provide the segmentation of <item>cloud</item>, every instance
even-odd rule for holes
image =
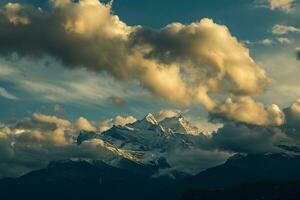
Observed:
[[[32,119],[39,122],[50,123],[56,124],[59,127],[69,127],[71,125],[70,121],[58,118],[55,116],[51,116],[40,114],[34,113]]]
[[[300,133],[299,135],[300,127],[300,100],[298,100],[290,105],[288,108],[284,109],[284,110],[286,117],[286,122],[283,126],[283,128],[290,136],[295,138],[300,139]]]
[[[246,45],[258,45],[256,44],[260,45],[269,46],[275,44],[289,44],[292,42],[287,38],[283,37],[279,37],[274,39],[269,38],[261,39],[263,40],[254,41],[250,41],[248,40],[242,42]]]
[[[64,128],[62,129],[68,128],[71,126],[71,122],[68,120],[62,119],[55,116],[46,115],[35,113],[29,118],[25,118],[16,122],[16,128],[20,129],[29,130],[35,130],[42,131],[46,130],[47,131],[53,131],[60,128]]]
[[[104,121],[100,123],[98,130],[101,132],[107,131],[109,129],[115,125],[123,125],[121,126],[128,124],[133,123],[138,120],[135,117],[131,116],[124,117],[122,116],[117,116],[113,119],[104,120]]]
[[[17,100],[18,98],[14,95],[8,92],[5,88],[1,87],[0,88],[0,97],[2,97],[12,100]]]
[[[135,33],[135,37],[140,45],[148,46],[151,50],[145,55],[149,58],[159,60],[165,64],[180,64],[185,67],[182,69],[186,74],[190,75],[191,80],[196,86],[200,84],[196,89],[196,100],[205,102],[207,91],[219,93],[222,89],[223,92],[229,91],[235,93],[256,94],[260,93],[269,80],[262,69],[252,60],[247,49],[232,36],[226,26],[215,24],[211,19],[203,19],[198,23],[194,23],[187,25],[176,23],[171,24],[159,31],[140,29]],[[250,72],[249,76],[245,77],[245,71]],[[180,93],[180,88],[176,93]]]
[[[223,120],[223,126],[213,133],[208,145],[212,148],[214,147],[220,150],[243,153],[258,153],[275,152],[279,152],[286,151],[278,147],[281,145],[285,145],[298,146],[300,142],[300,133],[299,135],[300,127],[300,101],[298,100],[283,110],[285,115],[285,119],[284,123],[279,126],[265,126],[251,125],[248,123],[239,122],[227,120]],[[251,113],[249,110],[249,116]]]
[[[240,118],[239,110],[233,107],[240,107],[247,111],[250,101],[241,101],[235,102],[230,106],[220,108],[223,103],[213,97],[217,95],[232,96],[236,99],[242,99],[263,94],[266,88],[271,82],[265,72],[251,57],[248,49],[232,35],[227,27],[216,23],[212,20],[206,18],[190,24],[172,23],[159,30],[150,29],[142,26],[129,26],[111,12],[111,4],[104,4],[96,0],[89,0],[74,2],[67,0],[52,0],[52,6],[48,11],[28,5],[17,4],[13,6],[18,8],[12,14],[7,8],[3,7],[0,13],[0,26],[4,28],[0,30],[0,54],[8,56],[15,51],[21,56],[39,58],[46,56],[50,56],[67,68],[83,68],[95,72],[100,76],[104,72],[109,74],[121,83],[138,82],[141,87],[145,88],[154,96],[172,102],[185,104],[202,103],[209,112],[221,112],[224,117],[253,124],[265,125],[281,123],[280,111],[271,111],[277,106],[266,106],[251,100],[254,109],[259,110],[263,117],[252,119],[256,115]],[[43,97],[53,101],[59,101],[58,97],[64,96],[64,99],[84,99],[88,97],[96,100],[110,98],[96,92],[104,89],[96,86],[103,83],[87,77],[80,82],[43,83],[39,84],[29,79],[22,81],[21,85],[29,90],[44,94]],[[22,17],[28,19],[28,23],[12,22],[11,17]],[[112,99],[117,104],[121,105],[120,93],[116,92]],[[265,44],[271,42],[266,40]]]
[[[21,24],[22,25],[30,24],[31,23],[29,18],[26,15],[26,14],[19,15],[22,9],[22,6],[20,4],[16,3],[7,3],[2,11],[2,13],[6,16],[10,23],[14,24],[15,25]]]
[[[282,44],[290,44],[291,42],[288,38],[280,37],[275,39],[277,40],[277,41]]]
[[[268,0],[268,3],[271,10],[273,10],[278,9],[286,12],[290,12],[292,8],[294,3],[297,0]]]
[[[80,159],[104,159],[114,155],[103,146],[104,144],[102,140],[98,139],[87,141],[81,144],[80,146],[76,144],[76,137],[78,134],[79,130],[75,123],[72,123],[65,119],[61,119],[55,116],[51,116],[39,114],[34,114],[33,116],[20,120],[15,123],[1,124],[0,127],[0,155],[1,159],[0,166],[0,177],[15,176],[19,176],[30,171],[45,167],[50,161],[56,160],[71,159],[75,158]]]
[[[84,68],[80,68],[71,70],[67,68],[63,68],[59,62],[52,59],[53,58],[46,57],[41,60],[36,60],[26,57],[18,57],[14,59],[12,55],[8,58],[0,57],[0,74],[1,80],[9,83],[22,91],[22,98],[29,98],[34,101],[44,102],[53,104],[66,105],[93,106],[98,107],[101,105],[105,104],[112,94],[117,94],[127,99],[136,98],[140,96],[150,96],[146,92],[135,83],[129,84],[120,84],[111,77],[106,74],[98,74],[88,71]]]
[[[215,111],[215,116],[221,116],[237,121],[243,122],[254,125],[276,125],[274,126],[283,125],[285,118],[284,114],[278,106],[274,104],[266,106],[262,103],[255,102],[253,99],[247,96],[242,97],[234,98],[229,98],[223,103],[219,104]]]
[[[278,35],[284,35],[290,33],[299,33],[300,31],[300,29],[293,26],[282,25],[276,24],[278,25],[274,25],[272,29],[272,33]]]
[[[267,38],[265,39],[264,39],[258,42],[261,44],[264,45],[269,45],[273,44],[273,40]]]
[[[170,118],[178,115],[183,112],[179,110],[177,110],[163,109],[161,110],[157,113],[155,117],[157,121],[161,121],[166,118]]]
[[[141,26],[128,26],[111,12],[111,4],[103,4],[96,0],[87,0],[76,3],[67,0],[63,1],[52,1],[53,6],[49,11],[36,8],[32,6],[17,4],[18,9],[13,13],[13,17],[26,17],[31,23],[15,23],[11,21],[11,17],[8,10],[3,8],[1,12],[0,26],[4,28],[0,30],[0,51],[4,56],[16,51],[20,55],[39,57],[43,55],[50,55],[62,62],[64,66],[71,68],[78,67],[83,67],[96,72],[106,71],[116,79],[123,82],[136,80],[153,95],[169,101],[180,103],[203,103],[208,109],[212,109],[216,104],[215,100],[211,98],[210,94],[225,94],[232,93],[238,95],[259,95],[269,83],[269,79],[262,68],[256,64],[249,54],[249,50],[242,45],[230,32],[226,26],[217,24],[210,19],[206,19],[187,25],[176,23],[170,24],[160,30],[147,29]],[[76,84],[69,87],[78,88]]]
[[[76,128],[79,130],[92,131],[96,131],[96,129],[86,118],[82,117],[80,117],[80,119],[79,117],[75,123]]]
[[[228,122],[215,133],[213,135],[211,141],[214,145],[221,150],[225,150],[233,152],[246,153],[260,153],[273,152],[277,152],[281,151],[276,145],[282,143],[280,142],[285,142],[290,141],[288,137],[278,128],[263,126],[265,127],[259,126],[254,126],[241,123]]]

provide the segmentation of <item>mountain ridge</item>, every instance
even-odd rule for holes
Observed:
[[[80,132],[77,138],[77,144],[80,145],[84,142],[96,139],[100,140],[108,150],[116,154],[117,158],[119,156],[138,162],[147,164],[153,160],[156,160],[162,157],[167,160],[170,153],[175,150],[189,151],[197,148],[197,144],[195,138],[202,138],[205,136],[200,133],[198,135],[192,134],[186,129],[194,130],[188,121],[181,115],[169,118],[166,118],[158,122],[152,114],[148,113],[145,117],[132,123],[121,126],[122,125],[113,125],[113,127],[103,132],[81,131]]]

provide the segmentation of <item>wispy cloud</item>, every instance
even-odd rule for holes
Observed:
[[[290,33],[300,33],[300,29],[296,27],[292,26],[285,25],[281,25],[277,24],[278,25],[273,26],[272,31],[273,34],[280,35],[284,35]]]
[[[18,98],[13,94],[7,91],[5,88],[1,87],[0,88],[0,96],[11,100],[17,100]]]
[[[16,60],[10,59],[5,59],[0,57],[0,76],[1,80],[8,82],[12,84],[24,93],[24,98],[30,97],[30,99],[44,102],[63,103],[69,103],[77,105],[81,105],[92,104],[99,105],[105,102],[110,98],[112,94],[117,94],[122,96],[125,98],[135,98],[138,96],[143,95],[148,96],[144,93],[133,84],[125,84],[121,85],[111,78],[102,74],[96,74],[83,69],[78,69],[70,70],[60,66],[62,65],[50,58],[44,58],[41,60],[34,60],[30,58],[21,58]],[[134,90],[130,90],[127,88],[135,88]]]
[[[276,38],[277,41],[282,44],[290,44],[291,43],[290,39],[284,37],[283,37]]]

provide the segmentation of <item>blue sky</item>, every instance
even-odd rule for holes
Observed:
[[[136,82],[125,83],[117,81],[106,73],[97,73],[82,69],[71,70],[64,68],[60,62],[51,57],[40,59],[23,58],[17,55],[0,56],[0,82],[0,87],[12,96],[7,96],[2,92],[0,98],[1,111],[0,120],[7,120],[15,117],[19,118],[36,113],[53,114],[74,120],[80,116],[84,116],[94,121],[98,121],[118,115],[132,115],[140,118],[148,112],[155,113],[162,109],[179,109],[183,111],[188,110],[187,115],[196,120],[206,120],[207,114],[202,105],[196,104],[184,105],[167,101],[153,96]],[[251,57],[267,72],[269,77],[273,80],[273,84],[266,90],[265,94],[257,98],[266,103],[275,103],[282,107],[289,105],[300,97],[298,78],[300,71],[300,65],[295,56],[295,50],[299,45],[300,33],[296,32],[279,35],[272,33],[272,28],[277,24],[300,28],[299,12],[300,8],[299,2],[295,1],[290,11],[278,8],[272,10],[267,1],[247,0],[240,1],[236,0],[176,0],[170,1],[148,0],[114,0],[112,9],[114,14],[119,16],[121,20],[132,26],[139,25],[154,29],[160,29],[173,22],[179,22],[185,24],[197,22],[203,18],[212,18],[216,24],[226,25],[232,35],[249,48]],[[26,3],[41,7],[46,10],[51,9],[48,1],[28,0],[0,1],[2,6],[9,2]],[[111,99],[116,93],[118,97],[124,99],[124,105],[115,105]],[[278,38],[287,38],[289,42],[277,42]],[[63,109],[58,112],[54,110],[54,106],[59,106]],[[20,82],[21,79],[28,80],[25,84]],[[265,39],[273,42],[269,44]]]

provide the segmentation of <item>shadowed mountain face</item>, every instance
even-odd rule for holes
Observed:
[[[145,199],[195,199],[262,199],[282,199],[283,195],[289,197],[295,194],[300,194],[300,156],[290,156],[279,154],[270,154],[268,155],[240,155],[232,157],[224,164],[207,170],[192,177],[188,177],[179,173],[171,178],[168,176],[156,176],[157,171],[163,167],[168,168],[168,163],[162,158],[154,162],[150,165],[146,165],[128,160],[124,159],[120,161],[122,168],[113,167],[101,161],[63,161],[51,162],[47,168],[29,173],[19,178],[9,178],[0,180],[0,199],[90,199]]]
[[[268,155],[250,155],[243,157],[233,157],[224,164],[223,165],[211,168],[191,178],[190,182],[193,187],[214,188],[226,188],[239,185],[243,183],[253,183],[263,181],[287,181],[294,180],[292,181],[300,180],[300,156],[292,156],[277,154],[270,154]]]
[[[146,166],[124,160],[123,163],[127,169],[116,168],[106,164],[101,161],[94,161],[91,163],[83,161],[68,161],[51,162],[47,168],[29,173],[21,177],[13,179],[13,178],[2,179],[0,182],[0,199],[71,199],[148,199],[160,188],[170,184],[174,181],[168,177],[150,178],[157,171],[157,166]]]
[[[223,200],[227,199],[234,200],[266,200],[298,200],[300,195],[300,182],[283,182],[275,183],[270,182],[268,183],[260,183],[243,185],[235,188],[220,190],[210,190],[198,189],[191,190],[186,192],[180,200]]]
[[[178,199],[183,195],[185,191],[197,189],[202,191],[229,189],[233,187],[238,187],[238,185],[262,182],[277,182],[300,181],[300,156],[291,156],[280,154],[270,154],[268,155],[237,155],[227,160],[227,162],[223,164],[206,170],[192,177],[178,183],[170,187],[161,199]],[[187,195],[189,195],[187,199],[192,199],[193,191]],[[195,199],[199,198],[195,193]]]
[[[116,125],[109,129],[103,132],[87,131],[80,131],[76,141],[78,146],[94,140],[101,141],[104,149],[105,149],[113,155],[108,159],[104,161],[118,167],[118,160],[114,159],[120,157],[145,164],[149,164],[149,161],[157,160],[162,157],[169,161],[170,167],[174,170],[180,170],[185,173],[191,173],[196,174],[202,170],[224,162],[228,156],[221,157],[206,166],[199,166],[190,161],[186,162],[189,165],[185,167],[178,167],[185,161],[184,154],[191,154],[198,155],[194,152],[207,150],[203,146],[208,144],[210,139],[194,127],[181,115],[165,119],[158,122],[150,112],[142,119],[130,124],[122,125]]]

